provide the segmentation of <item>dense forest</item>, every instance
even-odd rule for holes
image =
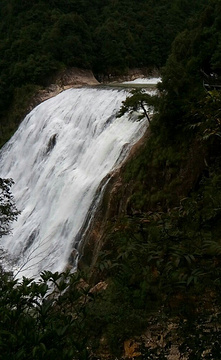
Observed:
[[[149,359],[168,359],[174,349],[177,351],[174,359],[208,359],[219,360],[221,352],[221,313],[220,309],[221,291],[221,155],[220,150],[221,140],[221,1],[196,1],[192,4],[188,1],[132,1],[86,1],[1,1],[2,20],[1,25],[1,110],[3,126],[13,102],[36,86],[45,86],[51,75],[63,67],[80,66],[92,69],[95,74],[122,73],[133,67],[159,67],[162,75],[162,83],[158,85],[159,95],[152,99],[155,109],[147,139],[136,154],[122,168],[122,184],[115,199],[115,214],[107,224],[104,241],[96,262],[93,266],[90,257],[83,259],[79,270],[74,274],[53,274],[45,271],[38,283],[24,278],[21,283],[2,271],[0,281],[0,350],[5,359],[119,359],[126,358]],[[10,189],[11,183],[2,181],[1,211],[5,232],[9,231],[8,224],[18,216]],[[116,209],[120,199],[126,199],[123,212]],[[46,293],[52,283],[57,290],[52,294]],[[148,331],[154,334],[156,340],[151,343]],[[135,107],[140,98],[136,96],[133,100]],[[85,257],[89,254],[85,246]],[[4,197],[9,201],[4,204]]]

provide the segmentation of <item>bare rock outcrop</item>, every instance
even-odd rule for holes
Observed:
[[[43,89],[39,90],[37,94],[32,98],[28,111],[30,111],[36,106],[42,102],[50,98],[55,96],[61,92],[65,90],[73,87],[90,86],[94,86],[99,85],[99,83],[94,76],[91,70],[75,68],[70,68],[62,71],[58,73],[47,81],[51,84]]]

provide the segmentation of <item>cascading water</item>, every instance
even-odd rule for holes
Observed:
[[[10,268],[19,270],[19,276],[38,276],[42,270],[60,271],[64,270],[81,228],[87,216],[99,185],[103,178],[122,162],[131,147],[144,133],[146,126],[145,122],[132,122],[125,116],[117,120],[115,116],[126,96],[126,92],[112,89],[81,88],[67,90],[37,106],[24,120],[15,134],[3,148],[0,155],[1,178],[13,178],[15,184],[12,189],[17,207],[22,212],[13,228],[13,235],[1,238],[1,245],[7,254]]]

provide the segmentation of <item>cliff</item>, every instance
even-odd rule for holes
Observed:
[[[150,131],[148,128],[144,135],[131,149],[129,154],[122,165],[108,176],[110,177],[102,198],[95,214],[86,233],[84,235],[79,249],[80,257],[78,266],[81,269],[89,266],[92,280],[95,275],[93,282],[99,280],[96,275],[95,268],[100,251],[108,245],[108,234],[111,228],[115,226],[114,224],[118,217],[125,216],[127,215],[127,210],[128,203],[136,185],[135,179],[127,183],[125,183],[124,175],[125,169],[130,162],[140,154],[150,135]]]
[[[207,171],[207,154],[201,143],[197,141],[192,141],[186,154],[182,154],[182,158],[178,164],[168,163],[164,168],[161,164],[157,165],[157,149],[152,149],[153,158],[144,162],[143,159],[148,147],[148,142],[151,138],[151,131],[149,127],[145,134],[132,148],[127,158],[121,166],[111,174],[100,203],[94,217],[91,222],[89,228],[84,236],[79,250],[80,254],[79,268],[81,269],[86,266],[90,268],[92,283],[99,280],[95,269],[100,251],[110,247],[108,243],[110,233],[117,231],[119,219],[130,217],[138,217],[149,212],[166,211],[170,211],[170,207],[179,206],[181,199],[189,196],[193,190],[197,189],[202,178]],[[140,207],[133,198],[138,195],[145,199]],[[137,170],[136,163],[141,162]],[[144,169],[145,173],[141,173]]]
[[[45,88],[38,91],[31,100],[29,106],[27,110],[29,112],[36,106],[42,102],[58,94],[63,91],[72,87],[90,86],[94,86],[99,85],[99,83],[94,76],[91,70],[86,69],[74,68],[69,68],[60,72],[48,80],[49,86]]]

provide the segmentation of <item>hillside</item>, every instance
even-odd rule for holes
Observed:
[[[220,264],[221,170],[220,138],[221,134],[220,110],[221,96],[219,89],[221,70],[220,55],[220,29],[221,9],[220,4],[212,0],[191,28],[179,34],[173,43],[171,53],[162,72],[163,80],[159,87],[160,97],[156,99],[155,114],[145,141],[116,176],[113,186],[106,195],[97,218],[89,235],[83,259],[92,269],[92,282],[105,281],[109,284],[108,299],[103,298],[108,314],[112,320],[106,326],[106,333],[113,350],[118,351],[120,342],[113,336],[116,332],[121,340],[132,339],[130,343],[124,342],[124,350],[128,357],[136,356],[145,359],[149,357],[156,359],[197,359],[220,359]],[[93,247],[96,263],[90,256]],[[209,86],[205,86],[205,75]]]

